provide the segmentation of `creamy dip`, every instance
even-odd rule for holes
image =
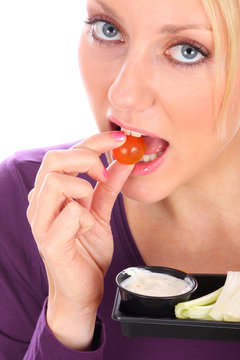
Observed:
[[[138,294],[150,296],[163,297],[173,296],[182,294],[187,292],[191,290],[193,286],[191,282],[187,277],[183,280],[167,274],[154,272],[141,268],[129,268],[123,271],[131,276],[125,280],[121,283],[121,286],[128,290]]]

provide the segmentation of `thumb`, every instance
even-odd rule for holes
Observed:
[[[109,176],[107,181],[101,182],[98,183],[94,191],[91,211],[93,211],[105,222],[109,223],[113,206],[116,199],[124,184],[130,175],[135,165],[129,165],[121,164],[115,160],[109,167],[108,170]]]

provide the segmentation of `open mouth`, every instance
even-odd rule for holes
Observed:
[[[144,137],[144,139],[146,146],[146,150],[143,156],[140,160],[139,163],[147,163],[152,162],[162,155],[166,150],[169,145],[169,143],[165,140],[161,138],[157,137],[150,136],[146,134],[138,132],[134,130],[130,130],[120,126],[115,123],[111,122],[111,127],[113,131],[122,131],[126,133],[126,135],[130,135],[134,137]]]

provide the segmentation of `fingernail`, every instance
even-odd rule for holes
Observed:
[[[103,173],[104,177],[107,178],[109,177],[109,175],[108,171],[104,168]]]
[[[122,141],[126,139],[126,137],[125,133],[121,131],[116,131],[118,132],[113,132],[112,134],[115,140],[118,141]]]

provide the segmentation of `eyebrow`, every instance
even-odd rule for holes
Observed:
[[[167,25],[163,25],[157,32],[159,33],[168,34],[175,34],[182,31],[189,30],[204,30],[213,31],[212,28],[209,27],[202,24],[189,24],[183,25],[165,24]],[[111,15],[115,18],[119,20],[120,20],[119,16],[117,15],[115,11],[105,4],[100,0],[95,0],[97,4],[101,6],[103,10]]]
[[[186,30],[205,30],[212,31],[212,29],[204,25],[193,24],[181,25],[175,25],[169,24],[167,25],[163,25],[158,32],[162,33],[173,34]]]
[[[114,10],[109,7],[100,0],[95,0],[97,4],[101,6],[104,11],[110,14],[117,19],[120,20],[119,16],[118,16]]]

